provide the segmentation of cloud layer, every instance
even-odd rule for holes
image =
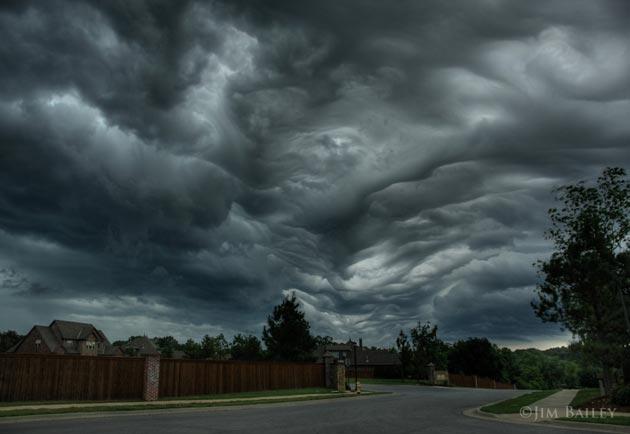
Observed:
[[[259,332],[267,313],[287,291],[298,295],[316,332],[343,338],[362,336],[368,343],[389,345],[397,331],[423,319],[436,322],[447,339],[481,335],[512,346],[546,345],[568,339],[557,327],[541,324],[529,306],[536,278],[532,263],[550,252],[543,235],[553,186],[595,176],[606,165],[630,166],[630,8],[626,2],[570,1],[552,2],[402,2],[395,7],[383,2],[167,2],[9,2],[0,9],[0,300],[0,328],[26,328],[58,318],[92,321],[115,337],[141,333],[196,337],[206,333]]]

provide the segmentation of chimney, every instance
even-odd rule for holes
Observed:
[[[361,352],[363,348],[362,342],[362,338],[359,338],[359,348]]]

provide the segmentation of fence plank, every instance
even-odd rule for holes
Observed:
[[[162,359],[160,363],[160,397],[173,397],[197,395],[229,393],[252,391],[309,387],[325,387],[324,368],[323,364],[307,363],[255,362],[197,360],[177,359]]]
[[[97,400],[142,399],[144,360],[139,358],[77,356],[38,354],[0,354],[0,401],[63,400]]]

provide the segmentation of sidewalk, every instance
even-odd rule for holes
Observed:
[[[144,401],[120,401],[98,402],[84,403],[42,404],[7,406],[0,407],[0,416],[5,412],[20,410],[52,410],[72,408],[92,408],[115,407],[138,406],[178,406],[190,404],[215,404],[239,402],[245,403],[249,402],[282,400],[324,397],[335,397],[355,394],[351,393],[318,393],[316,394],[284,395],[219,399],[195,399]]]
[[[588,430],[592,432],[597,432],[618,433],[616,432],[629,433],[628,426],[608,425],[579,422],[561,421],[555,419],[569,416],[567,413],[571,402],[577,393],[577,389],[564,389],[548,397],[523,407],[520,414],[495,414],[483,412],[478,408],[465,411],[464,414],[473,417],[511,423],[524,424],[537,424],[542,423],[548,426],[559,426],[570,427],[575,430]],[[630,416],[630,413],[626,413],[614,412],[615,416]]]

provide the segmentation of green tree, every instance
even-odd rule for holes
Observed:
[[[516,362],[513,351],[508,348],[502,348],[498,350],[499,364],[499,375],[498,380],[508,383],[514,383],[516,378],[520,375],[520,369]]]
[[[410,344],[407,336],[401,328],[399,335],[396,340],[396,346],[399,357],[401,364],[401,376],[404,380],[409,373],[411,365],[412,357]]]
[[[334,339],[330,336],[324,336],[318,335],[314,337],[316,347],[320,347],[334,344]]]
[[[202,339],[200,346],[200,352],[201,358],[205,359],[218,360],[223,360],[227,359],[230,353],[230,349],[228,344],[223,334],[219,334],[219,335],[212,337],[206,334]]]
[[[433,363],[439,369],[446,365],[446,346],[437,336],[438,328],[436,324],[432,326],[430,322],[422,323],[418,321],[418,325],[410,330],[411,344],[411,357],[417,379],[419,380],[426,377],[428,364]]]
[[[260,360],[263,356],[262,346],[260,341],[255,335],[246,335],[238,334],[233,337],[233,339],[229,349],[233,360]]]
[[[448,357],[448,367],[451,372],[469,375],[476,375],[500,380],[501,376],[502,366],[498,348],[485,338],[468,338],[470,339],[457,341],[452,347]]]
[[[18,342],[24,337],[13,330],[8,330],[4,332],[0,332],[0,353],[5,352],[18,343]]]
[[[274,307],[272,314],[268,316],[267,324],[263,329],[263,341],[271,358],[281,360],[299,361],[310,360],[313,358],[313,352],[315,348],[315,341],[310,332],[310,326],[303,312],[299,309],[299,304],[294,294],[289,297],[284,297],[281,303]]]
[[[545,234],[553,242],[555,250],[548,261],[538,261],[537,266],[542,279],[537,288],[537,299],[532,305],[536,313],[543,321],[560,323],[581,339],[585,351],[593,355],[602,364],[604,385],[608,392],[613,387],[612,369],[621,365],[623,359],[630,360],[623,347],[629,344],[629,327],[623,310],[628,301],[628,251],[630,228],[630,184],[622,168],[606,168],[597,180],[596,186],[588,186],[581,182],[556,189],[557,199],[562,204],[560,208],[549,209],[551,227]],[[630,375],[626,375],[626,381],[630,381]]]
[[[183,345],[182,349],[186,355],[187,358],[192,359],[200,359],[204,358],[203,355],[200,344],[196,342],[192,339],[188,339]]]
[[[162,357],[169,358],[173,357],[174,351],[179,350],[180,346],[179,342],[172,336],[165,336],[163,337],[156,337],[152,339],[154,343],[159,351]]]

